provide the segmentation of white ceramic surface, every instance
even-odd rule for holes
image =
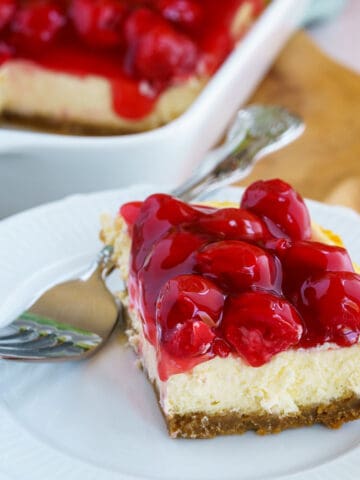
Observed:
[[[27,132],[16,130],[0,129],[0,218],[32,206],[77,192],[89,192],[102,189],[117,188],[135,183],[144,182],[177,184],[190,173],[193,167],[218,140],[237,109],[250,95],[304,13],[308,0],[274,0],[210,82],[189,110],[177,120],[162,128],[146,133],[116,137],[76,137]]]
[[[304,428],[263,437],[248,433],[242,436],[223,437],[210,440],[169,440],[151,387],[142,372],[136,368],[134,354],[115,340],[90,361],[74,364],[25,364],[0,361],[0,479],[21,480],[237,480],[353,480],[360,477],[359,422],[354,422],[335,432],[321,427]],[[114,213],[122,202],[142,198],[154,189],[148,187],[138,187],[125,190],[74,197],[21,214],[0,223],[0,318],[4,319],[4,305],[11,300],[18,307],[25,307],[28,295],[33,296],[32,285],[38,288],[61,278],[66,271],[82,268],[101,245],[97,239],[99,213],[106,211]],[[312,216],[318,222],[340,233],[355,260],[360,261],[360,217],[352,211],[339,207],[330,207],[314,202],[308,202]],[[239,201],[239,189],[227,189],[217,194],[217,198]],[[29,286],[24,291],[24,281]]]

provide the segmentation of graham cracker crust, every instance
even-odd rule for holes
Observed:
[[[89,124],[73,122],[68,120],[61,121],[41,116],[28,116],[7,112],[6,111],[1,113],[1,122],[10,126],[48,133],[53,133],[61,135],[86,136],[112,136],[128,134],[135,134],[146,130],[145,128],[138,131],[134,128],[133,130],[117,128],[103,125],[101,126],[89,123]]]
[[[247,431],[252,430],[261,435],[277,433],[287,429],[306,426],[310,426],[318,423],[333,429],[339,428],[343,423],[360,418],[360,398],[354,395],[350,397],[339,399],[327,405],[320,405],[305,407],[298,413],[281,417],[276,415],[262,413],[250,415],[244,415],[240,413],[228,413],[213,415],[209,415],[200,412],[186,415],[176,415],[172,417],[165,417],[166,422],[169,434],[172,438],[212,438],[219,435],[244,434]]]

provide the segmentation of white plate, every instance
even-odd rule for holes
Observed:
[[[169,440],[151,387],[136,366],[133,353],[115,340],[90,361],[73,364],[27,364],[0,362],[0,476],[18,480],[141,480],[249,480],[295,478],[305,480],[348,480],[360,477],[360,422],[353,422],[336,431],[318,427],[299,429],[263,437],[250,433],[241,436],[223,437],[210,440]],[[153,188],[137,187],[125,190],[74,197],[21,214],[0,223],[0,319],[12,301],[16,307],[24,308],[27,300],[25,293],[32,295],[29,280],[38,288],[61,278],[68,269],[76,271],[101,247],[97,238],[99,213],[106,211],[114,213],[122,202],[143,197]],[[355,260],[360,261],[360,217],[350,210],[309,202],[312,216],[316,221],[340,233]],[[216,197],[238,201],[240,194],[239,189],[227,189]]]
[[[206,152],[222,137],[224,130],[240,105],[246,101],[276,56],[304,15],[309,0],[273,0],[269,6],[239,44],[193,104],[181,117],[165,126],[152,131],[138,134],[108,137],[86,137],[28,132],[19,130],[0,129],[0,218],[30,207],[61,198],[76,192],[85,193],[97,190],[118,188],[141,182],[175,184],[188,177],[194,165],[201,160]]]

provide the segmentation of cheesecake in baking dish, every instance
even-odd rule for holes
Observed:
[[[222,434],[234,434],[252,430],[262,434],[318,423],[335,428],[348,421],[360,417],[360,277],[339,237],[311,222],[306,205],[291,186],[280,180],[258,181],[247,188],[239,205],[227,204],[191,205],[165,194],[153,194],[144,201],[124,204],[116,219],[104,218],[101,239],[114,247],[116,261],[127,286],[123,299],[127,310],[127,335],[155,389],[171,437],[206,438]]]
[[[266,0],[206,0],[73,0],[0,0],[0,111],[4,119],[15,120],[32,125],[53,126],[68,132],[111,133],[136,132],[151,129],[168,123],[186,110],[268,3]]]

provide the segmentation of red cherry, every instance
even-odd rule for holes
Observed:
[[[215,335],[213,329],[220,322],[224,299],[224,295],[212,282],[196,275],[180,275],[168,281],[160,291],[156,307],[156,320],[161,329],[161,344],[168,352],[177,357],[184,357],[200,355],[206,353],[210,348]]]
[[[276,237],[287,236],[292,239],[297,240],[310,240],[311,236],[311,226],[309,213],[303,199],[293,189],[290,185],[278,179],[255,182],[245,190],[241,203],[241,207],[247,209],[263,218],[272,234]]]
[[[176,31],[159,15],[145,8],[142,8],[135,11],[130,15],[125,23],[125,35],[129,46],[126,60],[129,71],[140,77],[153,81],[164,82],[175,76],[182,76],[187,75],[193,71],[196,65],[197,59],[197,49],[194,43],[186,36]]]
[[[250,292],[227,298],[225,305],[222,327],[226,339],[243,359],[252,366],[257,367],[269,361],[275,354],[288,349],[299,342],[303,329],[301,320],[292,305],[286,301],[272,294],[256,292]]]
[[[190,205],[181,201],[176,198],[169,195],[163,194],[155,194],[148,198],[150,200],[154,200],[157,205],[156,214],[157,219],[162,221],[166,221],[170,226],[174,226],[179,225],[182,223],[189,223],[196,222],[200,215],[200,213],[197,209]]]
[[[208,325],[199,320],[189,320],[162,338],[162,346],[172,355],[176,357],[189,357],[206,354],[210,350],[213,338],[216,336],[211,330]]]
[[[353,271],[353,266],[347,251],[343,248],[336,246],[328,245],[317,242],[305,241],[287,241],[280,240],[277,249],[277,253],[282,263],[284,273],[283,286],[286,292],[291,292],[296,290],[305,279],[313,274],[329,271]]]
[[[281,275],[280,262],[274,257],[259,247],[240,241],[222,241],[212,243],[206,246],[199,251],[196,256],[196,268],[203,274],[227,290],[234,292],[244,291],[251,289],[259,290],[279,291],[281,283]]]
[[[0,0],[0,31],[8,25],[10,21],[13,17],[15,13],[16,7],[16,1],[14,0]]]
[[[26,3],[17,10],[11,24],[12,31],[14,34],[13,40],[16,45],[25,50],[36,50],[54,42],[65,25],[66,21],[66,17],[64,12],[57,1],[45,0],[38,0],[32,2]]]
[[[156,310],[156,318],[161,327],[167,330],[175,329],[179,323],[183,323],[189,320],[200,320],[210,327],[214,327],[218,326],[221,316],[224,303],[224,296],[217,286],[210,281],[198,275],[190,274],[177,276],[171,279],[162,287],[157,301]]]
[[[12,58],[15,52],[15,49],[11,46],[4,42],[1,42],[0,40],[0,66],[8,60]]]
[[[186,222],[193,222],[197,220],[200,214],[198,211],[189,205],[166,194],[155,194],[148,197],[143,203],[141,207],[133,229],[133,248],[136,265],[135,269],[138,270],[143,264],[145,258],[155,242],[164,234],[174,227]]]
[[[124,31],[126,39],[129,45],[134,47],[138,41],[140,37],[144,35],[151,29],[153,25],[163,24],[162,18],[155,12],[146,7],[140,7],[130,14],[124,25]]]
[[[158,0],[157,7],[165,19],[176,24],[181,27],[188,30],[196,30],[202,22],[203,18],[203,10],[199,3],[193,0]]]
[[[302,343],[303,346],[310,346],[327,342],[334,342],[341,346],[347,346],[352,345],[358,342],[360,333],[360,276],[352,272],[326,272],[311,277],[304,282],[301,288],[300,296],[296,305],[305,319],[306,329]]]
[[[137,283],[141,285],[139,294],[143,316],[146,320],[146,327],[145,332],[148,338],[154,339],[156,336],[154,331],[155,325],[155,308],[160,290],[165,283],[176,276],[194,272],[195,256],[195,252],[203,245],[205,240],[201,236],[193,234],[189,232],[175,230],[168,232],[159,239],[148,244],[138,252],[136,243],[132,242],[132,249],[136,263],[142,260],[142,264],[137,268],[132,267],[132,271],[136,273]],[[142,259],[139,255],[143,255]]]
[[[225,358],[231,353],[231,349],[230,345],[222,338],[218,337],[216,338],[215,338],[212,344],[212,350],[214,354],[222,358]]]
[[[221,30],[217,30],[215,34],[207,36],[201,43],[202,49],[204,53],[202,60],[203,65],[201,67],[208,74],[213,74],[219,67],[231,52],[234,46],[234,42],[233,38],[229,34],[227,29],[223,29]]]
[[[96,47],[117,47],[123,43],[123,22],[128,12],[128,8],[122,0],[73,0],[70,10],[70,14],[76,29],[79,34],[84,41],[91,46]]]
[[[262,240],[266,234],[266,228],[263,222],[255,215],[243,209],[233,208],[223,208],[215,211],[201,217],[198,226],[208,232],[228,240],[241,240],[250,242],[254,242]]]
[[[141,205],[142,207],[143,202],[139,201],[135,201],[124,204],[120,207],[119,211],[119,215],[123,217],[129,229],[131,235],[132,229],[132,228],[138,217],[140,213]]]
[[[319,242],[307,241],[288,241],[285,249],[284,247],[278,252],[281,260],[285,267],[290,270],[306,270],[309,274],[321,271],[353,271],[353,266],[348,253],[344,248],[337,246],[324,244]]]
[[[143,203],[141,211],[150,221],[161,222],[168,228],[179,225],[184,222],[188,223],[196,221],[199,217],[199,213],[196,208],[169,195],[165,194],[152,194]],[[140,220],[143,222],[144,218]]]

